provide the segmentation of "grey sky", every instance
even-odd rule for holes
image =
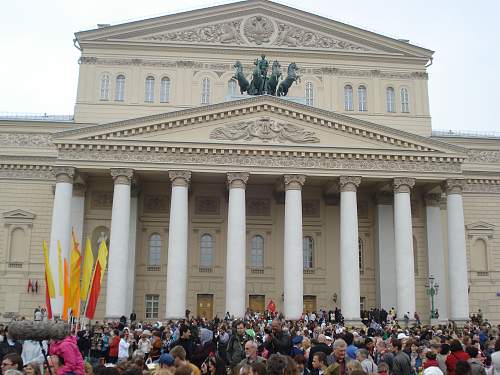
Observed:
[[[430,75],[429,85],[431,112],[434,129],[451,129],[500,131],[500,125],[495,112],[500,103],[495,96],[500,87],[500,77],[498,73],[500,25],[498,20],[500,1],[433,0],[409,1],[393,0],[314,0],[308,1],[286,0],[277,2],[314,13],[391,37],[409,39],[411,43],[434,50],[434,62],[428,71]],[[97,23],[109,23],[114,24],[231,2],[198,0],[169,1],[151,0],[142,1],[122,0],[92,0],[80,1],[52,0],[46,1],[29,0],[25,1],[11,1],[3,5],[0,14],[0,43],[2,55],[0,66],[0,112],[29,112],[59,114],[73,114],[77,84],[79,51],[72,46],[73,32],[95,28]]]

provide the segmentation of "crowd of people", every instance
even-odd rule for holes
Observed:
[[[9,336],[8,327],[0,325],[0,355],[2,375],[38,375],[49,373],[53,375],[73,374],[78,375],[285,375],[365,375],[369,374],[400,375],[500,375],[500,350],[499,327],[493,327],[478,314],[464,327],[457,327],[453,324],[436,326],[422,326],[417,314],[412,325],[406,317],[399,323],[394,312],[374,309],[363,313],[363,324],[359,327],[345,327],[340,309],[334,311],[305,314],[300,321],[286,321],[281,314],[267,311],[263,314],[248,312],[243,319],[234,320],[227,314],[222,320],[216,317],[212,320],[191,318],[178,321],[146,323],[136,321],[134,313],[129,318],[123,317],[118,321],[97,322],[86,328],[77,330],[62,340],[48,343],[49,358],[45,361],[38,346],[31,342],[18,342]]]

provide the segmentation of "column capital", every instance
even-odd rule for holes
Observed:
[[[343,192],[351,191],[352,192],[356,192],[358,186],[360,185],[361,181],[361,177],[359,176],[340,176],[339,181],[340,191]]]
[[[283,176],[284,180],[285,190],[301,190],[303,185],[304,185],[306,179],[306,175],[291,174],[287,174]]]
[[[429,193],[424,196],[426,206],[431,207],[440,207],[441,203],[441,194],[439,193]]]
[[[185,170],[171,170],[168,172],[169,176],[172,186],[179,186],[188,187],[190,183],[191,177],[191,171]]]
[[[75,174],[75,169],[74,167],[66,166],[54,166],[53,165],[52,170],[53,173],[56,178],[56,183],[60,182],[73,183],[73,179]]]
[[[393,185],[394,189],[394,193],[410,193],[411,189],[412,188],[413,188],[415,184],[415,180],[414,178],[406,177],[396,177],[398,178],[394,178]]]
[[[246,187],[247,182],[249,178],[249,173],[243,172],[228,172],[227,175],[228,189],[235,188],[241,188],[245,189]]]
[[[126,185],[130,185],[134,173],[134,169],[124,168],[113,168],[109,171],[114,181],[115,185],[119,184]]]
[[[463,179],[447,179],[443,184],[443,190],[448,194],[462,194],[463,189],[465,185],[465,180]]]

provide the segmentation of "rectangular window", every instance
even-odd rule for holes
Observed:
[[[150,294],[145,296],[145,309],[146,313],[145,315],[146,319],[158,318],[159,316],[159,295],[155,294]]]

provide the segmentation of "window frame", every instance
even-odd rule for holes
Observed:
[[[264,268],[265,241],[264,236],[260,234],[256,234],[251,237],[250,242],[250,264],[251,268]],[[255,247],[254,246],[255,242],[253,241],[260,237],[261,243],[261,248]],[[260,262],[255,262],[259,259],[260,257]]]
[[[344,87],[344,110],[347,111],[352,111],[354,110],[353,103],[353,86],[350,84],[345,84]]]
[[[199,267],[205,268],[209,268],[213,267],[214,263],[214,252],[215,242],[213,234],[205,232],[200,235],[199,240]],[[208,247],[205,245],[209,242],[205,242],[204,238],[210,238],[210,246]],[[206,252],[208,248],[209,252]]]
[[[148,319],[157,319],[159,316],[159,303],[160,298],[159,294],[146,294],[145,297],[145,318]]]
[[[152,75],[148,75],[145,80],[145,93],[144,102],[147,103],[154,103],[155,99],[154,90],[155,92],[155,77]]]
[[[148,263],[148,266],[161,266],[161,258],[163,246],[163,241],[159,232],[152,232],[148,237],[148,255],[147,259]],[[152,241],[156,241],[158,243],[153,244]],[[157,263],[152,262],[152,260],[157,261]]]
[[[313,82],[309,81],[305,83],[305,95],[306,105],[313,106],[314,106],[314,86]]]
[[[160,103],[169,103],[170,101],[170,96],[171,84],[172,84],[171,80],[169,76],[163,76],[160,81]],[[167,85],[166,81],[167,82],[169,83]]]
[[[393,86],[388,86],[386,89],[386,109],[387,113],[396,113],[396,102],[395,104],[396,99],[395,94],[395,90]]]
[[[363,84],[362,84],[358,86],[357,94],[358,92],[358,111],[362,112],[366,112],[368,111],[367,104],[367,86]]]
[[[400,90],[401,113],[410,113],[409,90],[407,87],[401,87]]]
[[[103,101],[109,101],[110,81],[110,74],[106,72],[105,73],[101,73],[100,78],[100,100]]]
[[[115,101],[119,102],[123,102],[124,100],[125,88],[125,84],[126,78],[124,74],[119,74],[116,76],[115,83]]]
[[[315,267],[314,257],[315,251],[315,241],[312,235],[305,235],[307,236],[303,236],[303,269],[306,270],[313,270]],[[310,239],[309,248],[308,250],[307,248],[308,253],[306,253],[306,239]],[[308,264],[306,264],[307,259],[308,260],[309,260]]]
[[[211,98],[211,81],[209,77],[206,76],[202,78],[202,82],[201,84],[202,88],[201,97],[201,104],[208,105],[210,104]]]

